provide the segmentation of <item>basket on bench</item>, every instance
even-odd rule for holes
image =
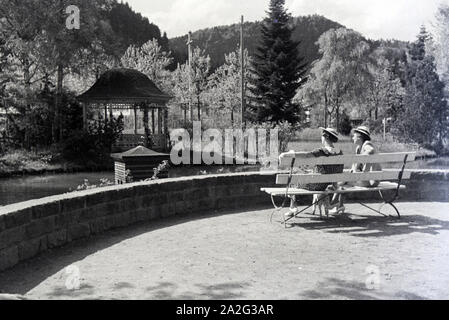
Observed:
[[[381,212],[383,205],[387,204],[393,207],[400,219],[400,214],[398,209],[393,203],[398,198],[400,190],[406,188],[402,184],[402,180],[410,179],[411,172],[405,170],[406,163],[415,160],[416,153],[412,152],[403,152],[399,153],[389,153],[369,155],[349,155],[309,158],[304,158],[299,155],[288,154],[281,159],[280,168],[290,168],[289,172],[281,173],[276,176],[276,184],[285,185],[285,187],[279,188],[261,188],[261,191],[268,193],[271,197],[276,212],[283,209],[289,196],[314,195],[320,195],[320,201],[335,194],[344,194],[364,192],[378,192],[383,202],[382,207],[378,210],[374,209],[360,202],[360,204],[382,215],[387,216]],[[335,174],[323,174],[315,173],[293,174],[293,169],[304,166],[329,165],[351,165],[355,163],[360,164],[377,164],[394,163],[399,162],[403,163],[402,168],[398,170],[390,169],[380,171],[360,172],[346,172]],[[360,181],[371,181],[370,180],[381,181],[376,187],[368,187],[354,186],[338,188],[334,190],[316,191],[311,191],[295,187],[301,182],[301,185],[311,183],[342,183],[346,182],[353,183]],[[318,203],[313,203],[288,219],[284,218],[284,224],[291,219]],[[281,206],[277,206],[274,197],[285,197]],[[383,191],[393,190],[394,194],[388,199],[385,198]]]

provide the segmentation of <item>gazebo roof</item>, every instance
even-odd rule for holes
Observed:
[[[115,159],[116,160],[123,160],[126,158],[148,158],[169,157],[169,154],[161,153],[155,151],[147,148],[143,146],[138,146],[134,148],[125,152],[111,154],[111,157]]]
[[[144,74],[136,70],[121,68],[117,68],[105,72],[90,89],[78,97],[81,101],[92,103],[132,104],[137,103],[150,103],[163,104],[169,101],[172,97],[163,92]]]

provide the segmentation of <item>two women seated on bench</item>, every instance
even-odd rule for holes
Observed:
[[[322,131],[322,148],[309,152],[295,152],[292,150],[286,153],[280,155],[281,158],[293,154],[297,157],[307,158],[314,157],[343,155],[342,151],[333,145],[339,141],[339,135],[337,131],[331,128],[320,128]],[[371,140],[369,128],[362,126],[353,131],[353,141],[356,146],[356,154],[367,155],[375,154],[376,152]],[[314,213],[318,205],[320,211],[323,206],[326,214],[332,209],[329,213],[344,213],[345,209],[343,202],[343,198],[341,194],[335,194],[331,202],[328,196],[318,195],[318,194],[313,197]],[[331,184],[326,183],[299,185],[298,188],[306,189],[312,191],[336,190],[338,188],[343,188],[352,186],[375,187],[380,183],[377,181],[361,181],[354,184],[343,183]],[[317,165],[314,170],[315,173],[328,174],[343,173],[343,165]],[[376,164],[353,164],[351,172],[381,171],[380,165]],[[295,196],[291,196],[290,210],[286,215],[288,218],[294,216],[298,211]]]
[[[297,157],[306,158],[327,156],[325,157],[343,155],[342,151],[335,147],[334,144],[338,142],[339,138],[337,131],[331,128],[320,128],[322,131],[322,147],[311,152],[295,152],[292,150],[286,153],[280,155],[281,158],[287,155],[294,155]],[[343,173],[344,165],[317,165],[314,169],[314,173],[327,174]],[[334,188],[338,186],[330,185],[327,183],[313,183],[315,184],[297,185],[298,188],[306,189],[312,191],[323,191],[329,188]],[[293,216],[299,211],[295,204],[297,199],[294,195],[289,197],[291,198],[290,211],[285,215],[289,217]],[[314,202],[314,211],[316,210],[316,206],[320,204],[325,199],[321,199],[319,195],[314,195],[313,204]],[[324,206],[327,210],[330,206],[330,204]]]

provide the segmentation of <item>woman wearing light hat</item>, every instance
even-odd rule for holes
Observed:
[[[322,147],[311,152],[295,152],[292,150],[287,153],[280,154],[281,158],[287,155],[295,154],[296,157],[309,158],[327,156],[325,157],[343,155],[342,151],[337,148],[333,145],[339,141],[339,133],[334,128],[320,128],[322,132]],[[317,165],[314,169],[314,173],[326,174],[343,173],[344,165]],[[313,191],[323,191],[330,187],[334,187],[328,183],[314,183],[312,184],[300,185],[297,187]],[[290,217],[296,214],[298,210],[295,204],[296,201],[295,196],[291,196],[290,212],[285,215]],[[319,195],[315,195],[313,201],[315,205],[320,201]],[[326,213],[329,208],[329,203],[324,205]],[[317,207],[314,205],[314,211]]]
[[[356,154],[365,155],[371,155],[376,154],[376,150],[374,146],[371,141],[371,137],[369,128],[365,126],[361,126],[353,130],[353,136],[352,140],[356,146]],[[352,167],[351,172],[359,172],[380,171],[382,170],[380,164],[361,164],[355,163]],[[353,184],[346,183],[344,184],[339,184],[340,187],[349,186],[372,187],[376,187],[379,185],[379,181],[372,180],[370,181],[360,181]],[[332,213],[336,213],[340,212],[344,213],[345,208],[343,204],[343,198],[341,194],[339,194],[338,199],[339,206],[335,209],[330,212]],[[333,200],[337,197],[336,195]]]
[[[356,154],[365,155],[369,155],[376,154],[375,148],[371,141],[371,138],[369,128],[365,126],[361,126],[353,130],[353,136],[352,140],[356,146]],[[382,170],[379,164],[355,164],[351,167],[353,172],[359,172],[378,171]],[[358,186],[371,187],[375,187],[379,185],[379,181],[362,181],[357,183]]]

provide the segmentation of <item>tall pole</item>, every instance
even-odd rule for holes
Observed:
[[[193,123],[193,109],[191,99],[191,86],[192,78],[191,80],[192,64],[192,50],[191,46],[193,41],[192,40],[192,33],[193,32],[189,31],[188,36],[188,40],[187,44],[188,48],[188,72],[189,78],[188,76],[189,84],[188,99],[190,114],[190,119]]]
[[[245,62],[244,57],[244,41],[243,32],[244,32],[243,28],[244,20],[244,16],[242,15],[241,17],[240,40],[241,70],[241,118],[242,128],[245,124],[245,115],[244,117],[245,111],[245,81],[244,66]]]

